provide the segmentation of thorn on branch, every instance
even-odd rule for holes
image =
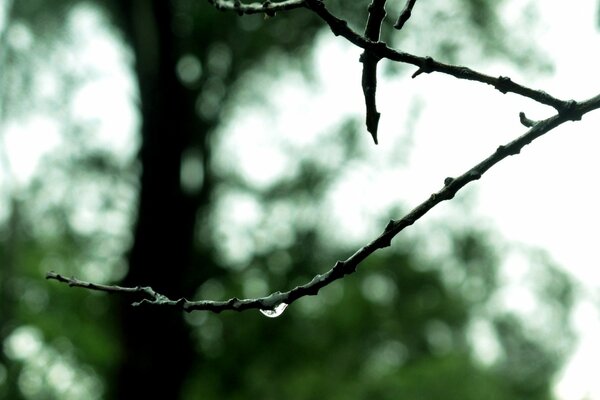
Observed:
[[[528,118],[527,117],[524,112],[520,112],[519,114],[519,118],[522,125],[529,128],[534,126],[537,122]]]
[[[434,71],[433,67],[434,65],[434,59],[428,56],[423,59],[419,68],[412,76],[413,79],[417,77],[419,75],[423,73],[430,73]]]

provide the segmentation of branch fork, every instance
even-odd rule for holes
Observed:
[[[567,121],[578,121],[587,113],[600,108],[600,94],[587,100],[578,102],[573,100],[565,101],[552,96],[542,90],[535,90],[519,84],[507,77],[501,76],[497,78],[464,67],[441,63],[430,57],[422,57],[394,50],[378,40],[382,22],[385,15],[385,0],[372,0],[364,36],[353,31],[346,22],[330,13],[321,0],[286,0],[282,1],[244,4],[237,0],[207,0],[218,9],[235,11],[242,14],[269,13],[303,7],[312,11],[327,23],[334,34],[342,36],[350,42],[364,50],[361,60],[363,64],[363,89],[365,96],[367,126],[377,144],[377,125],[379,117],[375,104],[376,78],[376,66],[378,61],[384,58],[397,62],[412,64],[420,68],[413,74],[413,78],[423,73],[440,72],[461,79],[470,80],[491,85],[502,93],[514,93],[554,108],[556,112],[552,117],[537,121],[527,118],[524,112],[519,113],[520,122],[529,130],[515,139],[500,146],[490,155],[459,176],[446,178],[441,189],[430,196],[399,220],[390,220],[380,235],[359,249],[345,260],[337,261],[327,272],[315,276],[307,283],[285,292],[278,291],[264,297],[249,299],[232,298],[224,301],[201,300],[191,301],[184,298],[172,300],[148,287],[127,287],[97,284],[63,276],[54,272],[47,272],[46,278],[77,287],[111,293],[135,294],[143,298],[133,306],[154,305],[174,307],[187,312],[205,310],[217,313],[227,310],[241,311],[249,309],[269,310],[273,315],[282,303],[290,304],[302,297],[317,295],[320,289],[345,276],[354,273],[360,263],[377,250],[391,245],[391,240],[403,230],[415,222],[442,201],[451,199],[466,185],[481,178],[489,169],[507,157],[518,154],[527,145]],[[396,28],[400,29],[408,19],[416,0],[408,0],[396,24]]]

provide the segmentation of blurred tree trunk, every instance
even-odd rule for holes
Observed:
[[[196,212],[206,205],[208,190],[206,183],[200,193],[190,197],[183,192],[180,182],[180,171],[183,152],[193,143],[206,143],[208,129],[195,115],[193,93],[182,86],[176,75],[176,63],[179,55],[173,31],[173,13],[169,0],[127,1],[119,4],[121,24],[134,52],[136,63],[135,72],[139,87],[139,104],[141,116],[141,136],[142,142],[139,158],[142,170],[140,185],[138,213],[133,246],[129,255],[129,270],[123,284],[129,286],[148,285],[169,296],[189,295],[195,284],[190,273]],[[197,362],[197,355],[192,348],[189,330],[182,318],[182,314],[167,308],[131,307],[131,299],[121,298],[119,304],[122,334],[123,357],[110,398],[128,399],[141,398],[175,399],[181,397],[182,387],[193,361]],[[207,154],[202,154],[204,161],[209,158]]]
[[[0,344],[5,343],[6,339],[12,331],[17,325],[16,319],[14,315],[18,301],[16,297],[17,292],[13,287],[15,282],[17,259],[19,254],[17,250],[20,243],[20,205],[17,199],[13,196],[11,196],[9,205],[10,213],[7,229],[3,233],[3,237],[0,243]],[[21,371],[21,365],[10,360],[6,355],[5,351],[0,351],[0,366],[5,368],[5,375],[3,384],[0,384],[0,399],[12,399],[16,400],[23,399],[22,393],[18,388],[18,378]]]

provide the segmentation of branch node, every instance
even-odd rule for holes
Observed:
[[[392,219],[390,219],[390,220],[384,229],[384,231],[380,237],[381,239],[381,248],[383,248],[391,246],[391,241],[394,235],[394,230],[396,226],[396,221]],[[387,235],[390,234],[391,232],[391,235]]]
[[[578,103],[574,100],[570,100],[565,102],[560,106],[558,110],[559,114],[572,121],[577,121],[581,120],[583,115],[582,111],[578,110]]]
[[[384,230],[384,232],[388,232],[394,229],[396,222],[394,219],[390,219],[390,220],[386,226]]]
[[[433,67],[434,63],[434,61],[432,57],[426,56],[428,57],[423,58],[419,68],[412,76],[413,79],[417,77],[419,75],[423,73],[430,73],[434,71]]]
[[[343,20],[339,20],[334,23],[331,23],[330,28],[332,32],[335,36],[339,36],[341,35],[343,36],[344,31],[347,30],[347,21]]]
[[[474,169],[470,171],[469,172],[469,176],[471,179],[476,180],[480,179],[482,175],[481,172],[475,169]]]
[[[455,179],[452,177],[446,177],[444,180],[444,186],[448,186],[452,184],[453,183]]]
[[[334,265],[332,269],[332,270],[336,270],[343,269],[346,262],[338,260]]]
[[[510,87],[513,83],[511,79],[509,77],[503,76],[499,76],[495,83],[494,87],[502,93],[505,94],[509,91]]]

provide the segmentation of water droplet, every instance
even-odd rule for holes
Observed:
[[[284,311],[288,305],[289,304],[281,302],[276,306],[275,306],[273,310],[262,310],[261,308],[260,312],[264,315],[270,318],[275,318],[281,316]]]

